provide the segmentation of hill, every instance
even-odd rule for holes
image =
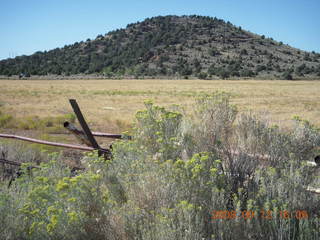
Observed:
[[[85,74],[102,74],[107,77],[128,77],[157,76],[185,78],[191,77],[210,78],[247,77],[284,79],[301,78],[315,78],[320,76],[320,53],[306,52],[262,36],[244,30],[220,19],[193,15],[191,16],[161,16],[146,19],[142,22],[127,25],[125,29],[116,30],[103,35],[99,35],[93,40],[89,39],[49,51],[37,52],[29,56],[20,56],[13,59],[0,60],[0,75],[16,75],[22,73],[27,73],[33,75],[44,75],[51,74],[62,75]]]

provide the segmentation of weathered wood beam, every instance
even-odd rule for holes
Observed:
[[[83,130],[87,140],[89,141],[91,146],[96,149],[100,149],[100,147],[93,136],[90,129],[89,128],[86,122],[78,105],[75,99],[69,99],[69,101],[73,109],[80,124]]]
[[[41,144],[53,146],[60,147],[75,149],[79,150],[88,151],[92,151],[96,149],[92,147],[78,145],[68,144],[53,142],[42,140],[35,139],[21,136],[14,135],[8,134],[0,134],[0,137],[3,138],[15,139],[25,141]]]
[[[101,137],[112,138],[121,139],[126,138],[123,135],[119,134],[106,133],[100,132],[92,132],[92,135],[97,137]],[[66,121],[63,125],[64,125],[64,127],[74,134],[80,135],[79,134],[85,135],[84,134],[84,132],[78,129],[71,123]],[[131,136],[128,136],[128,139],[131,139]]]

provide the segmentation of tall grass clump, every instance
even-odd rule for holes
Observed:
[[[17,118],[9,114],[2,112],[0,108],[0,129],[9,129],[32,130],[39,130],[43,132],[52,133],[59,133],[64,132],[63,123],[66,121],[70,121],[68,122],[74,123],[76,118],[75,114],[72,113],[59,116],[55,117],[47,117],[41,118],[37,116],[27,116],[23,118]]]
[[[131,131],[133,140],[117,140],[113,145],[113,159],[107,161],[92,153],[83,157],[82,162],[86,169],[71,177],[69,170],[58,160],[58,155],[52,155],[50,161],[18,179],[10,189],[1,186],[0,195],[1,220],[0,234],[7,239],[174,239],[319,239],[319,195],[306,190],[310,187],[319,188],[319,183],[317,169],[311,168],[305,163],[313,158],[316,150],[320,144],[319,130],[307,121],[295,118],[296,125],[289,131],[260,119],[252,113],[238,113],[236,106],[229,104],[230,96],[226,93],[217,93],[200,97],[196,101],[193,114],[187,115],[177,106],[168,109],[154,105],[150,100],[145,102],[145,110],[137,112],[134,127]]]

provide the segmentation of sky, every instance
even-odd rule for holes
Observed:
[[[127,24],[141,21],[149,17],[169,15],[200,15],[220,18],[244,29],[273,39],[303,50],[320,52],[320,0],[195,0],[167,0],[153,1],[141,0],[133,1],[84,0],[0,0],[0,60],[21,55],[30,55],[37,51],[48,50],[88,39],[94,39],[97,35],[121,28],[125,28]]]

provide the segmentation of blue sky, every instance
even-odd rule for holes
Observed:
[[[125,27],[129,23],[140,21],[148,17],[163,15],[189,15],[194,14],[221,18],[252,32],[267,36],[304,50],[320,52],[320,0],[200,0],[193,1],[185,0],[168,0],[154,1],[140,0],[134,1],[80,0],[0,0],[0,27],[1,31],[0,44],[0,59],[22,55],[29,55],[37,51],[49,50],[89,38],[94,38],[99,34],[104,34],[112,30]]]

